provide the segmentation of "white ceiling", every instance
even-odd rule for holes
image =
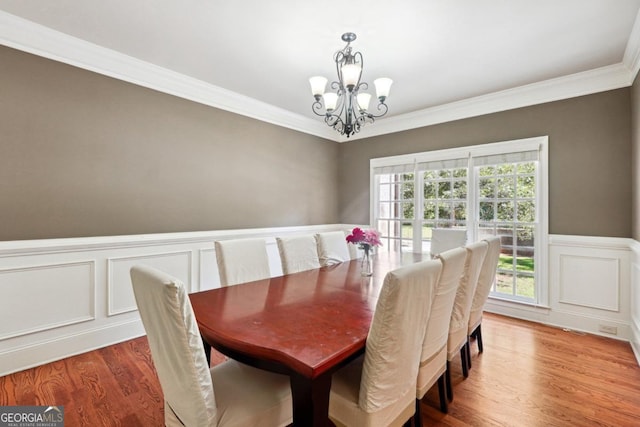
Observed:
[[[344,46],[339,35],[350,30],[359,36],[352,46],[364,55],[363,80],[371,82],[379,76],[391,77],[394,81],[388,101],[389,114],[361,133],[366,136],[630,85],[640,66],[640,24],[636,24],[640,0],[394,0],[309,1],[293,0],[235,2],[212,0],[67,0],[45,1],[0,0],[0,43],[204,103],[339,141],[311,110],[312,97],[308,85],[308,77],[319,74],[334,80],[333,53]]]

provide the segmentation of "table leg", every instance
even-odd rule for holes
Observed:
[[[211,364],[211,345],[206,342],[202,336],[202,340],[206,358],[207,362],[210,367]]]
[[[292,374],[290,379],[293,403],[293,427],[325,427],[329,425],[328,411],[329,405],[329,398],[331,386],[331,374],[326,374],[316,378],[312,379],[296,374]]]

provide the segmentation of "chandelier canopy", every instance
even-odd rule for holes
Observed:
[[[353,52],[350,45],[356,38],[356,34],[349,32],[342,35],[342,40],[348,44],[334,55],[338,79],[332,82],[330,86],[335,92],[325,92],[327,78],[320,76],[316,76],[309,79],[313,96],[315,100],[312,105],[312,110],[316,115],[324,117],[325,123],[343,135],[350,136],[358,132],[367,122],[372,123],[379,117],[383,116],[389,111],[385,101],[388,96],[392,80],[388,78],[379,78],[374,81],[378,102],[376,114],[369,110],[371,95],[365,92],[369,85],[361,80],[363,65],[363,58],[360,52]]]

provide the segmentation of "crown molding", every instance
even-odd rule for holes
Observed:
[[[401,115],[390,117],[378,122],[373,126],[365,128],[349,140],[362,139],[427,126],[508,110],[576,97],[630,86],[633,82],[632,73],[624,64],[617,64],[531,84],[433,107]],[[342,137],[339,142],[344,142],[348,140]]]
[[[335,132],[323,123],[263,102],[146,62],[68,35],[10,14],[0,11],[0,44],[121,80],[206,105],[330,140],[335,140]]]
[[[544,81],[395,116],[388,117],[362,129],[359,133],[349,138],[339,135],[322,121],[313,119],[166,69],[68,35],[4,12],[0,10],[0,44],[148,88],[210,106],[336,142],[352,141],[467,118],[615,89],[631,85],[640,67],[640,11],[637,18],[627,45],[622,63]]]

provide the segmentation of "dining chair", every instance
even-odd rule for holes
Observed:
[[[276,239],[282,266],[283,274],[290,274],[311,269],[320,268],[320,262],[318,254],[316,241],[313,235],[302,235],[304,236],[278,237]]]
[[[447,366],[447,344],[451,314],[458,287],[464,268],[467,252],[464,248],[460,247],[440,253],[437,258],[442,264],[442,271],[434,291],[434,295],[425,336],[423,343],[416,388],[416,425],[421,426],[420,407],[420,402],[431,387],[437,382],[439,391],[440,409],[443,413],[447,413],[448,409],[446,393],[445,374]]]
[[[415,410],[415,391],[421,352],[434,289],[443,266],[438,260],[429,260],[397,269],[386,274],[376,306],[368,336],[364,355],[333,374],[329,405],[329,417],[337,427],[346,426],[370,427],[375,426],[399,426],[411,421]]]
[[[130,274],[135,298],[147,336],[152,357],[164,397],[165,426],[218,426],[284,426],[292,423],[292,400],[288,376],[272,373],[245,365],[230,359],[212,368],[207,365],[202,341],[188,295],[182,282],[158,270],[142,265],[131,267]]]
[[[480,270],[488,248],[488,244],[484,240],[470,244],[465,247],[467,254],[463,271],[456,294],[450,320],[447,345],[447,368],[445,377],[447,396],[449,401],[453,400],[453,392],[451,384],[451,376],[450,363],[459,351],[460,355],[464,379],[468,377],[469,364],[468,325],[472,300],[474,296]]]
[[[271,275],[268,256],[264,239],[247,239],[221,240],[215,242],[215,250],[221,285],[222,286],[228,286],[236,284],[270,278]]]
[[[357,245],[355,244],[348,244],[347,242],[347,246],[351,260],[356,259],[362,256],[362,250],[359,250]],[[346,241],[346,237],[352,232],[348,231],[344,231],[345,242]]]
[[[326,232],[318,233],[315,235],[317,246],[318,254],[321,266],[328,266],[351,260],[351,254],[346,241],[346,234],[342,231],[334,231],[332,232]]]
[[[455,248],[464,246],[467,238],[466,233],[466,229],[437,228],[432,229],[432,234],[430,250],[431,256],[434,257],[444,251]]]
[[[483,309],[487,300],[496,276],[497,269],[501,248],[500,236],[493,236],[484,240],[488,243],[488,249],[479,274],[478,281],[471,307],[468,325],[468,335],[476,339],[479,353],[483,353],[482,333],[481,328]]]

